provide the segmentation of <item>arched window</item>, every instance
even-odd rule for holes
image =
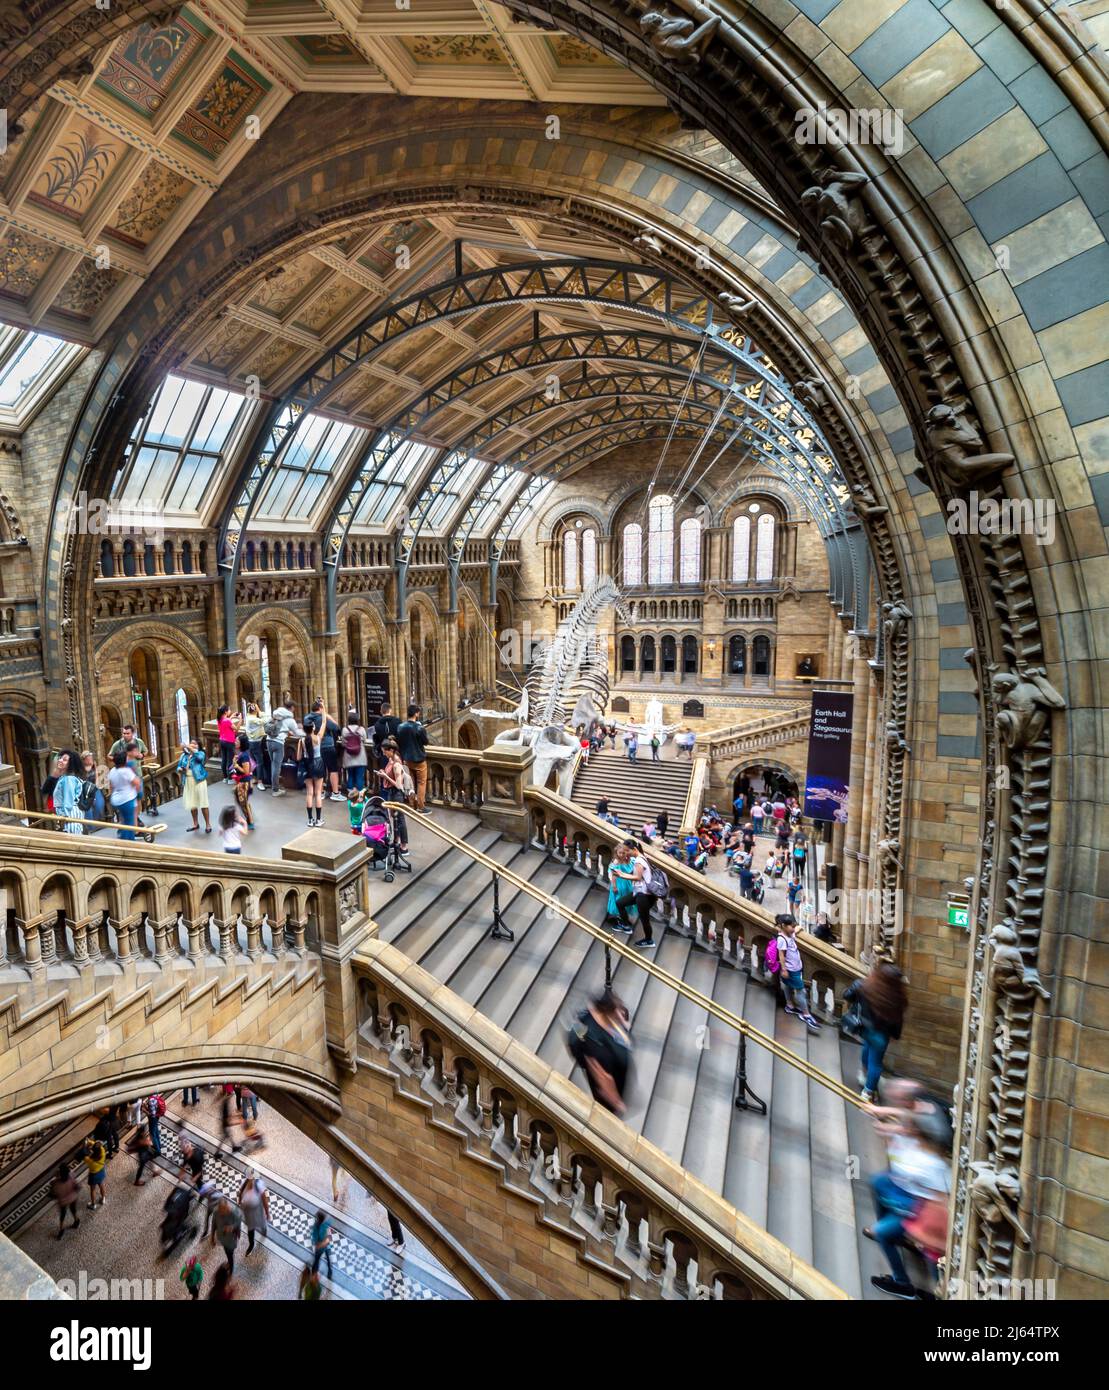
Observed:
[[[182,572],[190,575],[193,571],[193,562],[192,543],[187,540],[183,542],[181,554],[182,558]]]
[[[653,636],[646,636],[642,639],[641,650],[641,672],[646,673],[654,673],[656,665],[656,651],[655,640]]]
[[[679,580],[682,584],[699,582],[701,577],[701,522],[696,518],[689,518],[682,522],[680,529],[680,557]]]
[[[764,635],[754,637],[752,644],[753,665],[752,672],[754,676],[770,676],[770,639]]]
[[[634,587],[642,584],[642,527],[637,523],[632,523],[624,527],[622,544],[623,554],[623,582],[625,586]]]
[[[682,674],[696,674],[699,666],[699,655],[697,638],[692,635],[687,635],[682,638]]]
[[[751,526],[749,516],[739,516],[733,524],[732,549],[732,583],[746,583],[749,578],[750,550],[750,534]]]
[[[156,754],[159,748],[158,723],[161,715],[158,664],[153,653],[142,647],[137,647],[131,654],[129,665],[130,688],[132,711],[132,722],[138,735],[143,739],[151,753]]]
[[[102,577],[108,578],[115,577],[115,564],[114,555],[110,541],[106,539],[100,543],[100,572]]]
[[[773,578],[774,562],[775,520],[771,514],[764,513],[758,518],[757,529],[755,569],[755,582],[767,582]]]
[[[652,499],[649,508],[648,567],[648,584],[667,585],[673,583],[673,499],[667,495],[661,495]]]
[[[747,645],[745,635],[733,635],[729,643],[729,670],[731,674],[742,675],[746,672],[747,652]]]
[[[676,672],[676,642],[674,636],[662,636],[661,641],[661,668],[663,672]]]
[[[582,588],[587,588],[597,577],[597,537],[595,529],[589,528],[583,531],[581,538],[581,582]]]
[[[175,719],[178,737],[181,744],[187,745],[190,740],[190,733],[187,692],[182,688],[178,688],[174,694]]]
[[[262,700],[263,711],[268,717],[272,708],[270,663],[268,643],[263,639],[259,645]]]
[[[576,531],[567,528],[563,537],[563,591],[577,591],[579,587],[578,542]]]

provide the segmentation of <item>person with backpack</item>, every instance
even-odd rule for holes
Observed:
[[[569,1031],[567,1043],[571,1055],[582,1068],[594,1100],[616,1115],[622,1115],[626,1109],[624,1098],[630,1071],[631,1051],[628,1010],[622,1001],[609,987],[594,997],[577,1018]]]
[[[633,878],[634,898],[644,936],[633,944],[636,948],[647,951],[655,949],[657,944],[653,936],[650,914],[657,901],[657,897],[651,883],[657,886],[656,873],[666,885],[662,896],[669,896],[669,884],[661,870],[654,870],[642,850],[642,846],[633,838],[624,843],[633,856]]]
[[[54,812],[59,815],[69,817],[61,828],[67,834],[80,835],[84,833],[83,821],[86,814],[81,806],[81,797],[85,787],[82,763],[75,752],[67,750],[60,753],[55,762],[53,772],[55,783],[52,794]]]
[[[390,739],[395,740],[402,721],[392,711],[391,703],[383,700],[373,727],[373,738],[376,762],[379,769],[385,766],[384,744]]]
[[[97,764],[95,756],[91,750],[85,750],[81,756],[82,760],[84,785],[79,798],[79,803],[87,821],[102,822],[106,821],[107,797],[107,768]],[[98,827],[85,825],[86,833],[93,834]]]
[[[255,768],[254,777],[256,786],[265,786],[264,765],[265,722],[260,708],[256,702],[248,702],[242,730],[248,739],[249,751]]]
[[[304,732],[298,724],[291,707],[280,705],[272,711],[265,725],[266,746],[269,762],[271,795],[282,796],[287,793],[280,783],[282,769],[285,759],[286,738],[290,735],[298,739],[304,739]]]
[[[653,734],[650,740],[651,758],[652,762],[656,762],[660,761],[660,750],[661,744],[657,734]]]
[[[421,720],[421,707],[413,703],[408,706],[407,718],[398,728],[396,741],[401,758],[413,782],[414,807],[417,811],[426,812],[426,793],[427,775],[426,750],[428,739],[426,729]]]
[[[799,1016],[810,1032],[819,1033],[820,1025],[811,1012],[803,977],[803,964],[796,938],[797,925],[789,914],[778,914],[775,919],[779,935],[768,943],[766,955],[766,966],[770,974],[779,976],[786,996],[785,1013]]]
[[[799,876],[803,873],[807,861],[808,839],[804,831],[799,828],[792,837],[792,850],[791,855],[795,871]]]
[[[762,832],[762,827],[764,812],[761,803],[756,799],[753,803],[751,810],[751,822],[754,835],[759,836]]]
[[[755,876],[752,860],[752,854],[744,850],[738,858],[738,870],[741,896],[746,899],[751,899]]]
[[[203,812],[206,833],[212,833],[210,819],[206,757],[197,740],[193,739],[183,746],[176,770],[184,779],[183,792],[185,808],[191,813],[192,825],[187,828],[187,834],[199,830],[199,813]]]
[[[108,1155],[106,1145],[94,1135],[90,1135],[85,1144],[83,1158],[86,1169],[89,1188],[88,1210],[94,1210],[103,1205],[105,1200],[104,1187]]]
[[[405,804],[414,793],[415,784],[405,765],[395,740],[387,740],[383,747],[385,765],[377,774],[381,789],[382,801]],[[395,831],[398,852],[408,852],[408,826],[402,811],[395,812]]]
[[[166,1112],[166,1105],[163,1097],[157,1092],[147,1098],[144,1108],[147,1119],[148,1131],[155,1156],[161,1156],[161,1144],[159,1122]]]
[[[801,913],[805,898],[805,890],[799,872],[795,872],[790,881],[787,888],[787,897],[792,917],[796,920]],[[784,868],[784,858],[781,862]]]
[[[358,721],[357,712],[351,708],[341,734],[343,764],[348,790],[365,791],[368,760],[366,746],[368,736],[365,727]]]
[[[72,1218],[72,1230],[80,1227],[80,1220],[77,1215],[77,1204],[79,1196],[79,1184],[66,1161],[59,1164],[51,1186],[51,1193],[58,1210],[59,1224],[56,1238],[61,1241],[66,1227],[66,1213]]]
[[[852,982],[844,993],[844,1002],[849,1005],[858,1003],[861,1024],[863,1083],[861,1094],[863,1101],[872,1101],[878,1092],[885,1054],[890,1042],[900,1038],[907,1002],[904,978],[897,966],[887,961],[875,961],[865,979]]]

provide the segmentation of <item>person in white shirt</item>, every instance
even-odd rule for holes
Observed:
[[[647,884],[651,866],[642,851],[642,846],[633,838],[625,842],[625,846],[634,856],[632,867],[634,892],[639,921],[644,933],[643,938],[637,942],[632,943],[637,949],[652,950],[658,945],[653,936],[650,913],[657,903],[657,899],[649,890]]]

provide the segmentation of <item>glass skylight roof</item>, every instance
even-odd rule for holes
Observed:
[[[409,440],[391,453],[374,480],[368,487],[362,498],[353,522],[353,526],[374,527],[386,525],[394,509],[400,502],[406,489],[424,470],[426,465],[437,451],[433,446]]]
[[[50,335],[8,325],[0,325],[0,412],[13,422],[22,426],[36,406],[44,400],[61,375],[85,349]]]

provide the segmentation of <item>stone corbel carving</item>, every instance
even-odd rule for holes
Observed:
[[[1011,454],[983,452],[984,443],[978,429],[965,418],[964,407],[940,403],[928,412],[925,423],[930,457],[937,467],[957,489],[992,481],[1015,461]],[[929,480],[921,460],[921,466],[915,470],[915,476],[927,484]]]
[[[650,233],[644,232],[633,238],[633,245],[641,249],[647,250],[661,256],[663,252],[663,246],[659,238]]]
[[[912,620],[912,613],[908,606],[902,601],[882,603],[882,610],[884,615],[883,630],[887,646],[891,646],[905,630],[907,623]]]
[[[1046,1001],[1050,1000],[1051,995],[1044,985],[1037,969],[1026,963],[1020,950],[1018,932],[1007,922],[1002,922],[993,928],[989,936],[991,949],[990,982],[997,993],[1003,995],[1033,991]]]
[[[879,504],[872,489],[868,486],[855,485],[851,487],[853,505],[857,514],[864,519],[875,518],[888,514],[888,506]]]
[[[1066,708],[1064,699],[1047,680],[1043,668],[1037,667],[1018,671],[1000,670],[992,673],[991,686],[1000,708],[995,722],[1002,741],[1010,750],[1019,750],[1036,743],[1045,730],[1051,711]]]
[[[690,18],[673,16],[657,10],[651,10],[640,17],[640,28],[653,50],[667,65],[680,71],[691,72],[701,63],[708,43],[721,23],[719,16],[712,16],[696,26]]]
[[[880,839],[877,844],[877,850],[880,858],[884,863],[895,866],[898,870],[903,868],[899,857],[900,851],[900,841],[896,839]]]
[[[971,1203],[980,1220],[990,1226],[1008,1223],[1026,1247],[1029,1243],[1029,1238],[1016,1213],[1020,1195],[1019,1175],[1015,1168],[1008,1167],[997,1170],[988,1161],[980,1160],[969,1165],[974,1176],[970,1188]]]
[[[799,380],[794,387],[794,393],[798,400],[812,413],[819,413],[828,407],[829,403],[826,391],[822,383],[814,378]]]
[[[887,723],[885,739],[888,748],[894,753],[902,753],[907,754],[911,753],[911,749],[893,720]]]
[[[745,299],[741,296],[730,292],[722,292],[719,296],[720,301],[733,322],[737,322],[739,316],[747,313],[756,306],[756,299]]]
[[[869,181],[867,175],[831,168],[823,171],[818,177],[818,184],[806,189],[800,198],[802,206],[815,212],[821,235],[844,252],[850,252],[859,241],[865,241],[873,229],[866,208],[856,190]]]

